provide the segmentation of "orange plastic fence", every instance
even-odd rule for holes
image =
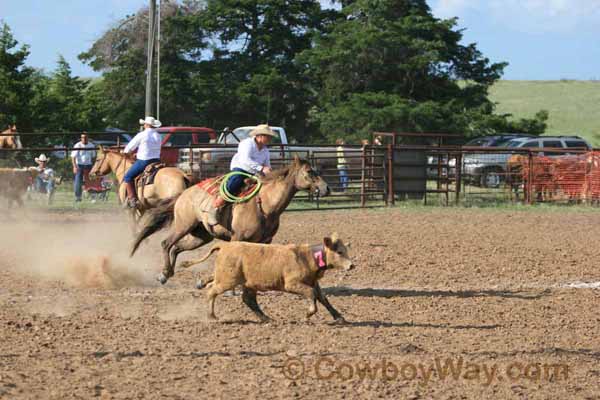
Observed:
[[[509,167],[512,174],[513,184],[521,184],[526,195],[531,201],[600,201],[600,151],[592,151],[586,153],[551,157],[534,155],[530,158],[526,156],[513,156],[509,162]]]

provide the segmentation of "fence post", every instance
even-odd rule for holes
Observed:
[[[190,153],[189,158],[190,174],[192,178],[193,181],[194,179],[194,173],[193,166],[194,158],[193,149],[190,145],[189,149]]]
[[[198,162],[199,166],[198,173],[198,180],[200,180],[202,179],[204,175],[203,166],[204,157],[203,156],[203,152],[201,149],[199,152],[199,158]]]
[[[459,206],[461,188],[462,178],[462,153],[458,154],[457,154],[456,158],[455,167],[455,204]]]
[[[365,207],[366,204],[365,193],[366,167],[366,146],[362,145],[361,164],[361,207]]]
[[[533,154],[531,150],[528,153],[528,162],[529,166],[528,177],[528,182],[526,190],[527,192],[528,200],[528,204],[533,204],[533,195],[532,197],[533,191]]]
[[[387,159],[388,167],[388,205],[395,205],[394,187],[393,170],[393,165],[394,151],[392,145],[388,145]]]

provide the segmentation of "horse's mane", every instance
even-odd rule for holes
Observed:
[[[262,183],[270,183],[286,179],[292,171],[298,169],[304,165],[310,164],[304,160],[298,160],[298,162],[293,162],[289,165],[288,165],[276,170],[264,177],[261,177],[260,179]]]

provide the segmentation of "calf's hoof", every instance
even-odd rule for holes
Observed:
[[[342,316],[338,316],[340,317],[335,318],[334,323],[334,325],[347,325],[348,323]]]
[[[195,288],[200,290],[204,288],[205,288],[206,284],[204,282],[201,278],[199,278],[196,283],[195,286]]]
[[[162,273],[160,273],[157,277],[156,279],[163,285],[168,281],[168,277],[167,277]]]
[[[218,318],[213,314],[209,314],[207,317],[207,321],[210,322],[218,322]]]

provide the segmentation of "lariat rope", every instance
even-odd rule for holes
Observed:
[[[261,182],[256,176],[243,172],[237,171],[233,171],[215,180],[211,185],[220,184],[219,189],[219,193],[222,198],[229,202],[234,203],[240,203],[248,201],[258,194],[262,186]],[[227,187],[227,183],[232,177],[237,175],[241,175],[245,177],[255,181],[256,185],[253,190],[249,193],[243,196],[237,196],[233,195],[228,191]]]

